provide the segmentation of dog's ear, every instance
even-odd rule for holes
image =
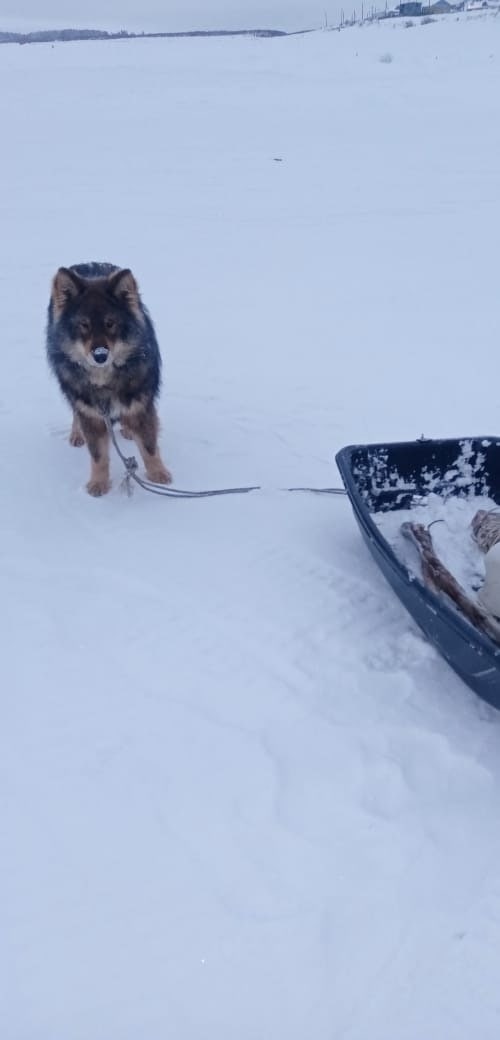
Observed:
[[[60,317],[69,302],[83,292],[84,284],[80,278],[68,268],[61,267],[56,274],[53,280],[52,289],[52,299],[54,311],[54,315],[56,319]]]
[[[141,316],[139,289],[136,281],[130,269],[121,269],[110,275],[108,281],[108,288],[114,297],[125,305],[137,316]]]

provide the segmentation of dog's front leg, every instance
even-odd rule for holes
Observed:
[[[91,471],[90,478],[86,486],[88,493],[97,498],[107,493],[111,486],[109,471],[109,434],[103,419],[83,413],[79,413],[81,428],[91,456]]]
[[[137,444],[142,457],[148,478],[153,482],[163,484],[170,484],[172,480],[172,475],[161,459],[158,447],[158,435],[159,423],[155,408],[152,404],[148,409],[129,412],[121,420]]]
[[[70,444],[73,446],[83,446],[85,442],[78,413],[74,410],[73,415],[73,420],[69,438]]]

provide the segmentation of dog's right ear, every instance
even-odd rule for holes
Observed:
[[[52,300],[54,313],[54,317],[58,320],[70,301],[82,293],[84,285],[80,278],[68,268],[61,267],[56,274],[53,280],[52,289]]]

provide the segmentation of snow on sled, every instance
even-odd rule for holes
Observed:
[[[500,438],[429,440],[423,438],[413,442],[347,446],[338,452],[336,461],[363,537],[381,570],[413,618],[459,676],[482,698],[500,710]]]

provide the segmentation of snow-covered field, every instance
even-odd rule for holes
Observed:
[[[21,47],[0,49],[2,358],[0,391],[1,555],[0,918],[1,1040],[497,1040],[500,1033],[500,717],[471,695],[420,635],[368,557],[345,499],[285,494],[288,484],[339,484],[333,453],[351,441],[499,433],[500,18],[389,26],[276,40],[149,41]],[[43,333],[50,278],[59,264],[103,259],[133,267],[156,324],[166,364],[161,407],[164,457],[181,488],[263,483],[265,491],[241,498],[170,502],[137,490],[131,500],[115,489],[101,501],[86,496],[87,454],[68,447],[68,413],[45,366]]]

